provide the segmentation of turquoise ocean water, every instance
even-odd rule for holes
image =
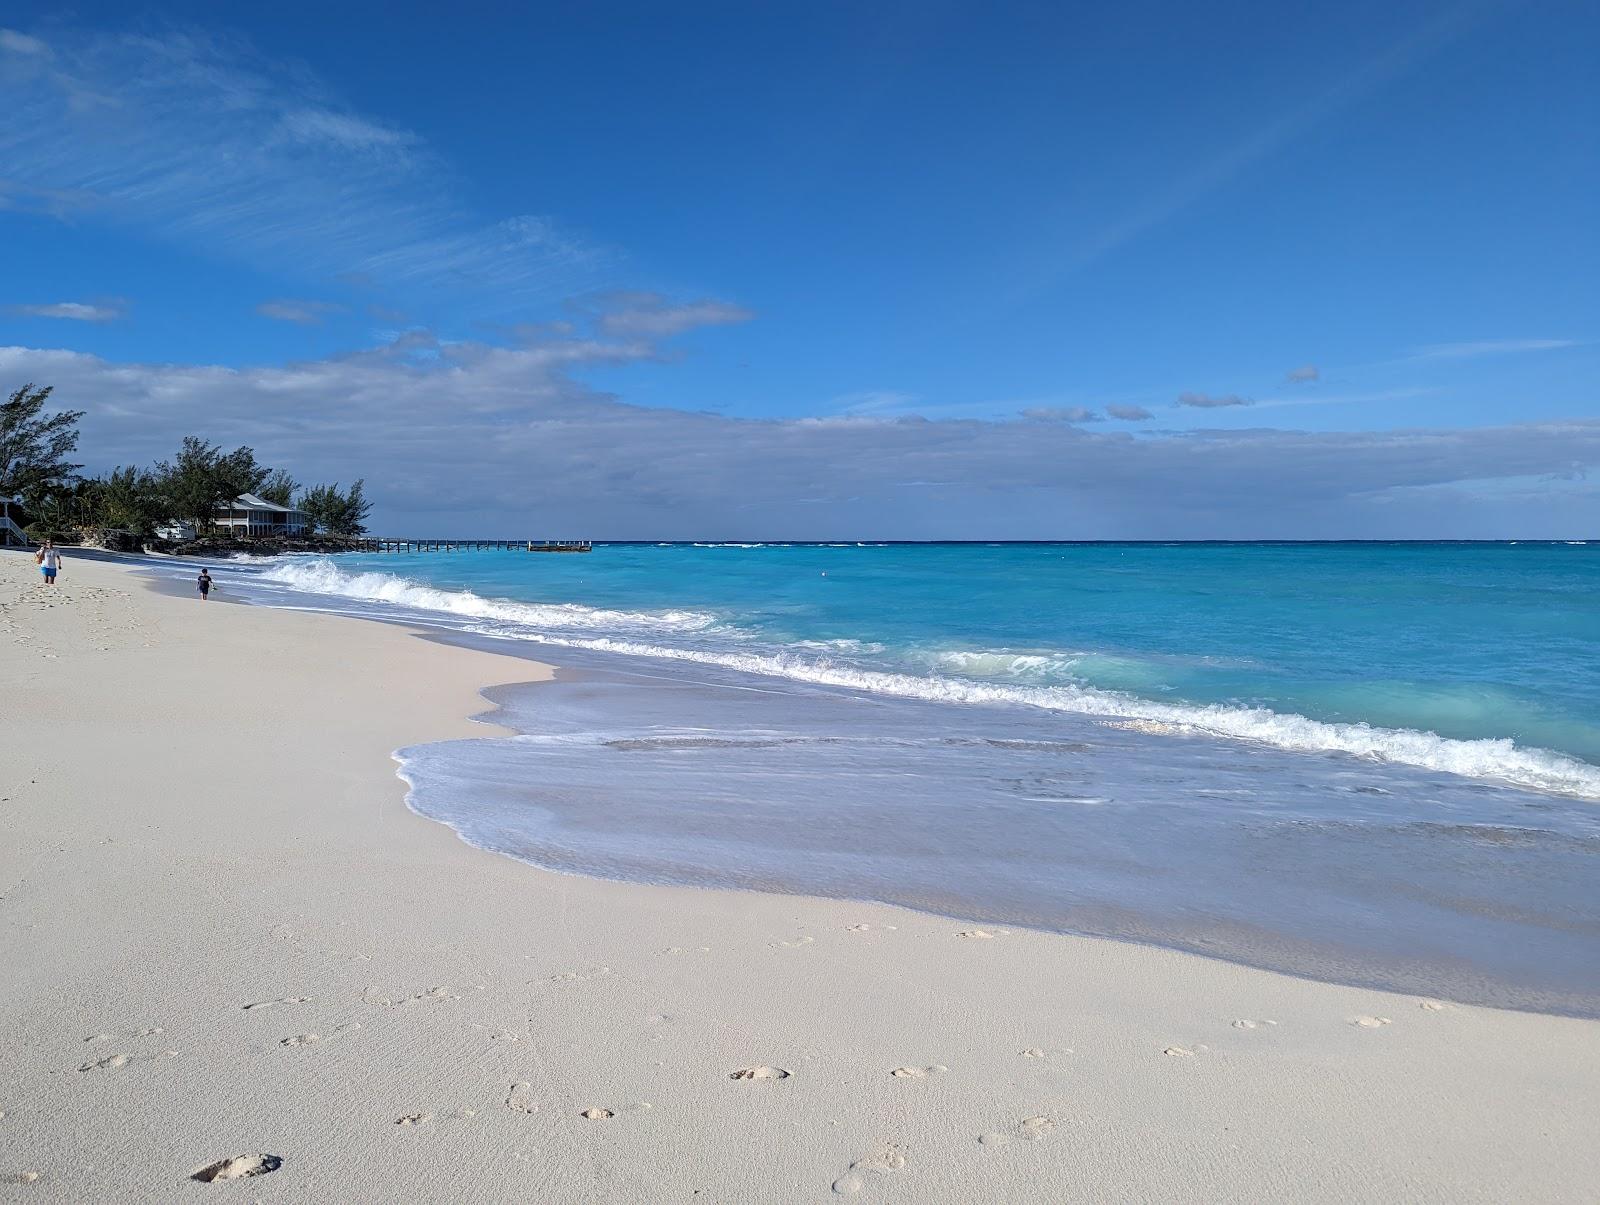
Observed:
[[[553,868],[628,877],[885,899],[958,915],[1157,941],[1287,970],[1521,1006],[1592,1012],[1600,987],[1600,544],[976,545],[606,545],[585,556],[492,552],[295,557],[223,564],[224,586],[253,601],[401,618],[527,651],[566,668],[556,686],[501,692],[517,740],[454,742],[402,751],[414,808],[452,824],[469,840]]]

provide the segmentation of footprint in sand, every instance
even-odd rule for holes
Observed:
[[[971,929],[957,932],[955,936],[961,939],[969,939],[986,940],[1007,935],[1008,931],[1000,930]]]
[[[1231,1023],[1233,1028],[1244,1030],[1253,1030],[1265,1026],[1277,1026],[1276,1020],[1238,1019]]]
[[[1028,1048],[1019,1052],[1021,1057],[1040,1059],[1047,1057],[1047,1052],[1041,1048]]]
[[[846,1172],[832,1184],[832,1191],[841,1195],[851,1195],[859,1193],[865,1188],[870,1176],[885,1174],[906,1167],[906,1158],[901,1147],[890,1144],[871,1154],[852,1162]]]
[[[522,1042],[522,1037],[516,1031],[477,1023],[471,1023],[471,1028],[480,1031],[488,1030],[488,1036],[491,1041],[501,1041],[515,1044]]]
[[[370,986],[363,992],[362,999],[365,1003],[382,1007],[398,1007],[415,1001],[440,1001],[461,999],[460,995],[446,985],[432,987],[424,991],[415,993],[395,992],[375,986]]]
[[[537,1113],[540,1109],[540,1105],[533,1097],[533,1090],[530,1083],[522,1081],[512,1083],[506,1102],[507,1108],[514,1112],[529,1114]]]
[[[578,982],[587,981],[607,976],[611,973],[610,968],[605,966],[598,966],[576,971],[569,971],[549,976],[551,982]]]
[[[469,1120],[476,1116],[476,1110],[468,1107],[446,1113],[442,1117],[426,1111],[407,1114],[397,1118],[394,1124],[406,1128],[410,1128],[433,1124],[443,1121]]]
[[[41,1177],[41,1173],[35,1170],[27,1170],[21,1172],[10,1178],[14,1182],[18,1184],[31,1184],[37,1182]]]
[[[586,1119],[593,1120],[612,1119],[615,1115],[613,1111],[605,1108],[597,1107],[591,1107],[580,1112],[580,1116]]]
[[[123,1053],[118,1053],[98,1060],[86,1063],[78,1067],[78,1072],[86,1072],[98,1070],[108,1070],[119,1069],[129,1064],[132,1060],[131,1056]]]
[[[231,1180],[262,1175],[278,1170],[282,1165],[282,1157],[270,1154],[252,1154],[223,1159],[190,1172],[190,1179],[206,1183]]]
[[[161,1058],[168,1058],[177,1056],[179,1052],[175,1049],[167,1049],[155,1053],[134,1055],[119,1052],[99,1059],[83,1063],[76,1069],[80,1072],[107,1071],[120,1069],[136,1062],[146,1062]]]
[[[890,1073],[892,1077],[920,1079],[947,1072],[948,1068],[943,1065],[932,1065],[925,1067],[902,1066],[894,1069]]]
[[[248,1011],[281,1005],[300,1004],[310,1002],[310,997],[288,997],[252,1002],[242,1006],[243,1011]]]
[[[1195,1056],[1199,1050],[1203,1050],[1205,1047],[1199,1047],[1192,1049],[1174,1045],[1164,1049],[1163,1053],[1168,1056],[1182,1058],[1191,1058]]]
[[[791,940],[780,940],[769,943],[772,948],[800,948],[815,942],[815,937],[804,935]]]
[[[1366,1015],[1354,1018],[1350,1021],[1351,1025],[1362,1028],[1378,1028],[1391,1025],[1391,1019],[1379,1016]]]
[[[764,1065],[755,1065],[741,1068],[730,1073],[729,1078],[733,1080],[781,1080],[789,1078],[792,1072],[781,1068]]]
[[[673,946],[664,949],[662,953],[669,955],[681,955],[687,953],[710,953],[712,949],[708,946],[695,947],[689,948]]]
[[[1424,999],[1418,1001],[1418,1008],[1425,1011],[1436,1012],[1445,1010],[1448,1006],[1440,1001]]]
[[[301,1047],[313,1045],[340,1037],[348,1032],[363,1028],[359,1022],[353,1022],[334,1028],[326,1038],[316,1033],[302,1033],[280,1039],[279,1045],[286,1047]]]
[[[1018,1129],[1021,1137],[1027,1140],[1038,1140],[1048,1135],[1054,1130],[1056,1123],[1051,1118],[1044,1116],[1035,1116],[1024,1119],[1018,1123]]]
[[[846,926],[846,931],[851,932],[866,932],[877,928],[890,931],[896,930],[898,926],[890,925],[883,925],[875,926],[869,923],[860,923]]]

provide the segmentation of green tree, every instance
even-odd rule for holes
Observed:
[[[292,505],[291,501],[300,484],[286,471],[280,469],[273,471],[252,491],[265,500],[283,506],[288,507]]]
[[[173,517],[172,504],[162,487],[161,479],[151,470],[134,466],[120,467],[88,483],[92,521],[95,526],[122,529],[141,537],[149,536],[163,523]]]
[[[297,508],[306,513],[316,530],[335,536],[350,537],[361,535],[366,531],[365,522],[370,513],[372,504],[364,497],[364,479],[357,479],[348,491],[341,491],[338,483],[309,487],[301,496]]]
[[[13,393],[0,407],[0,496],[20,497],[34,507],[52,493],[69,488],[81,466],[65,459],[76,449],[79,436],[77,425],[84,412],[62,411],[46,416],[42,410],[54,387],[36,388],[29,382]]]
[[[161,491],[169,500],[171,516],[190,522],[200,531],[212,526],[216,511],[242,494],[259,489],[269,477],[269,471],[256,463],[252,448],[242,447],[225,454],[217,446],[195,436],[186,436],[174,461],[160,463],[156,469]]]

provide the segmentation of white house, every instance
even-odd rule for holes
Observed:
[[[242,535],[275,535],[304,536],[310,532],[310,520],[304,512],[270,502],[247,492],[217,510],[214,519],[216,527]]]
[[[21,513],[19,500],[0,498],[0,548],[16,545],[27,547],[29,542],[17,520],[17,516]]]

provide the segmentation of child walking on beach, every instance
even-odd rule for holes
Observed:
[[[54,586],[62,559],[59,552],[50,540],[46,540],[36,555],[36,561],[40,566],[45,586]]]
[[[213,582],[207,569],[202,568],[197,579],[197,588],[202,601],[208,601],[209,592],[212,587]]]

